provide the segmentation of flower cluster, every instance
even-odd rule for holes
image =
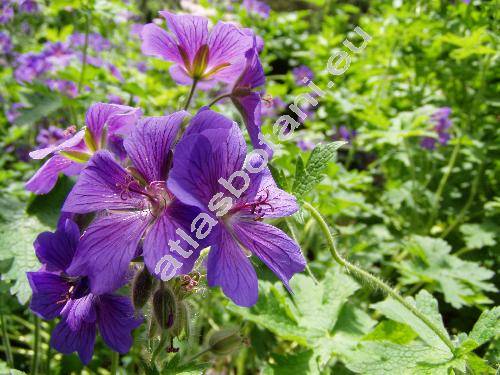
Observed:
[[[447,107],[442,107],[435,111],[431,116],[431,122],[434,126],[433,129],[436,133],[437,137],[425,137],[422,139],[420,144],[422,148],[429,150],[434,150],[438,142],[442,145],[446,145],[451,137],[449,130],[452,125],[451,119],[449,118],[451,114],[451,108]]]
[[[186,276],[196,271],[202,249],[210,248],[204,264],[209,287],[219,286],[225,295],[241,306],[251,306],[258,301],[258,285],[256,273],[249,258],[252,254],[273,271],[289,289],[289,278],[305,268],[305,260],[298,245],[285,233],[264,220],[286,217],[299,210],[295,198],[278,187],[266,165],[273,151],[261,140],[262,90],[266,78],[258,55],[263,45],[252,31],[219,21],[209,33],[207,18],[159,12],[166,20],[168,31],[153,24],[145,25],[141,31],[143,53],[173,62],[170,72],[176,82],[204,90],[220,83],[228,92],[221,97],[229,98],[243,119],[254,150],[248,152],[243,133],[237,123],[207,107],[202,107],[193,115],[184,109],[165,116],[143,117],[141,109],[117,104],[95,103],[88,109],[83,130],[71,128],[62,133],[47,129],[39,144],[46,146],[29,153],[33,159],[49,158],[26,184],[27,189],[38,194],[48,193],[55,185],[59,174],[78,177],[62,208],[64,213],[56,233],[42,233],[34,244],[43,269],[29,274],[33,292],[32,309],[45,319],[62,318],[52,337],[52,346],[64,353],[77,351],[84,363],[90,359],[97,326],[107,345],[119,352],[127,351],[131,343],[130,332],[139,324],[129,299],[114,294],[131,278],[132,262],[144,261],[144,268],[135,276],[133,298],[135,307],[139,309],[152,294],[153,309],[158,326],[178,333],[174,310],[185,305],[182,299],[197,288],[199,277]],[[168,284],[182,285],[184,295],[178,298]],[[88,224],[80,229],[67,215],[80,220]],[[149,280],[152,275],[161,281],[155,284]]]

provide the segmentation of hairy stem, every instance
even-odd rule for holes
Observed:
[[[221,100],[225,98],[231,97],[231,93],[227,93],[219,96],[212,100],[208,105],[208,107],[211,107]]]
[[[12,368],[14,367],[14,361],[12,351],[8,334],[7,329],[6,320],[4,314],[0,314],[0,320],[2,336],[2,340],[4,345],[4,349],[8,366]]]
[[[453,344],[451,341],[428,317],[416,309],[417,308],[407,301],[397,292],[377,277],[345,260],[338,252],[332,235],[328,225],[322,216],[313,206],[306,202],[303,202],[303,207],[308,210],[320,226],[321,229],[327,240],[330,251],[332,256],[337,263],[344,267],[356,278],[364,282],[374,290],[380,290],[387,296],[394,298],[430,328],[443,342],[450,350],[453,354],[454,348]]]

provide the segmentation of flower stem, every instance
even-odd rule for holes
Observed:
[[[190,90],[189,95],[184,106],[184,110],[187,110],[193,97],[198,81],[197,79],[194,79]]]
[[[313,206],[306,202],[303,202],[303,207],[308,210],[320,226],[322,231],[326,238],[332,256],[337,263],[344,267],[357,279],[364,282],[374,290],[380,289],[386,296],[394,298],[430,328],[443,342],[448,347],[453,354],[454,350],[454,347],[451,341],[427,316],[423,314],[407,301],[396,291],[377,277],[345,260],[338,252],[332,235],[328,225],[322,216]]]
[[[221,95],[217,97],[208,104],[209,109],[211,107],[221,100],[225,98],[231,97],[231,93],[227,93],[222,95]]]
[[[14,367],[14,361],[12,351],[10,344],[9,336],[8,335],[6,322],[4,314],[0,314],[0,322],[1,326],[2,338],[4,346],[4,349],[8,366],[12,368]]]
[[[83,84],[85,73],[87,62],[88,47],[89,37],[90,22],[91,14],[89,9],[85,9],[85,35],[83,51],[82,65],[78,85],[78,93],[81,93],[81,91]]]
[[[111,358],[111,367],[110,371],[111,375],[116,375],[118,370],[119,362],[119,353],[114,351],[112,351]]]
[[[35,315],[34,318],[34,333],[33,354],[31,370],[31,374],[35,375],[38,374],[39,365],[40,357],[39,353],[40,351],[40,319],[39,317]]]

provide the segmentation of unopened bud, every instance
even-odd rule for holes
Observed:
[[[177,314],[174,319],[173,325],[169,331],[173,337],[179,337],[182,332],[185,328],[187,335],[189,332],[189,312],[187,304],[185,301],[179,301],[178,304]]]
[[[151,295],[154,282],[153,277],[149,273],[145,267],[139,271],[135,274],[134,279],[132,285],[132,299],[134,307],[137,310],[141,308],[146,304],[149,299]]]
[[[172,327],[174,323],[175,318],[178,313],[178,304],[175,296],[171,289],[167,286],[163,286],[156,290],[153,296],[153,310],[154,316],[159,326],[164,329],[168,329]]]
[[[242,339],[237,329],[222,329],[212,334],[208,341],[211,352],[217,355],[227,355],[240,348],[242,343]]]

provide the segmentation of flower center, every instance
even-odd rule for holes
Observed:
[[[173,196],[166,187],[165,181],[152,181],[144,188],[135,178],[128,174],[123,182],[116,183],[116,186],[119,190],[121,200],[126,200],[132,198],[132,193],[140,195],[144,197],[143,203],[147,204],[152,215],[156,217],[170,204],[173,199]],[[145,207],[139,207],[142,209]]]
[[[258,221],[263,219],[266,213],[265,212],[266,209],[270,209],[271,211],[275,211],[271,203],[269,203],[270,199],[270,192],[266,189],[263,194],[258,196],[255,200],[250,202],[244,201],[236,205],[229,211],[228,215],[234,214],[238,212],[243,212],[252,216],[254,221]]]

